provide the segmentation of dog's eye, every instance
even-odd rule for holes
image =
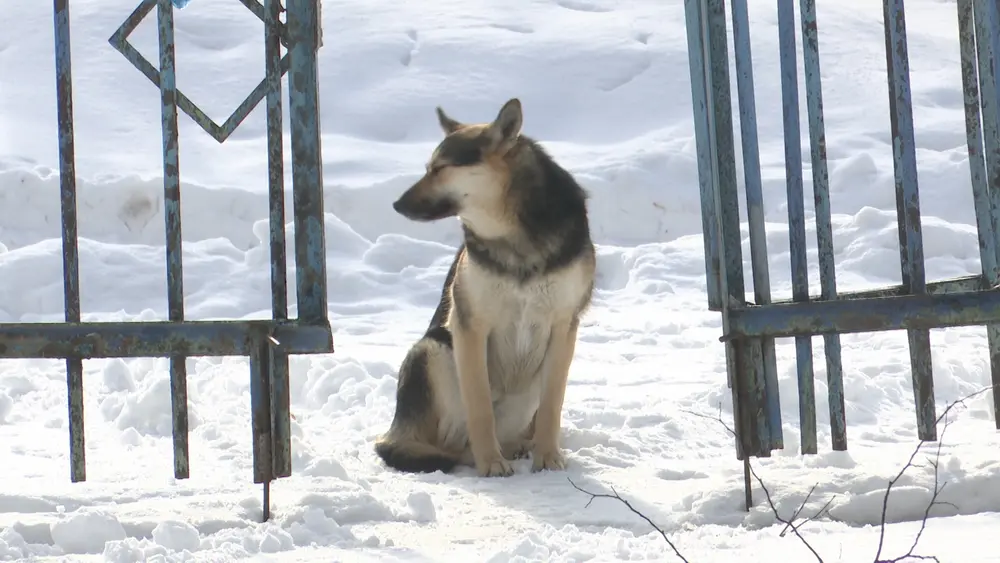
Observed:
[[[449,154],[449,161],[452,165],[460,167],[476,165],[482,161],[482,155],[479,146],[463,146],[454,148]]]

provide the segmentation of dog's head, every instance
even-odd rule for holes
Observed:
[[[504,214],[504,194],[509,183],[510,168],[505,158],[517,142],[522,123],[522,111],[520,101],[514,97],[505,103],[492,123],[464,124],[449,117],[439,106],[436,110],[438,119],[445,136],[433,152],[426,166],[426,173],[393,204],[394,210],[409,219],[417,221],[432,221],[455,216],[475,222],[498,221]]]

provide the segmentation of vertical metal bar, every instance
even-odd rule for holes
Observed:
[[[723,334],[728,333],[730,311],[729,280],[726,274],[726,259],[723,246],[723,228],[720,198],[721,166],[719,140],[717,129],[719,114],[716,108],[716,62],[720,49],[713,47],[709,0],[696,0],[701,48],[705,63],[702,80],[707,93],[707,121],[711,192],[712,208],[716,212],[712,238],[718,243],[715,270],[719,272],[720,300]],[[735,442],[737,459],[748,460],[752,433],[745,430],[741,408],[741,398],[745,386],[738,374],[743,370],[744,348],[740,342],[727,342],[723,345],[727,369],[727,383],[730,388],[733,407]],[[728,88],[728,76],[723,76],[723,85]],[[726,54],[724,47],[721,54]]]
[[[983,139],[985,147],[985,162],[991,199],[993,205],[991,218],[995,232],[1000,236],[1000,197],[1000,159],[1000,75],[995,67],[995,57],[1000,54],[1000,19],[995,2],[988,0],[974,0],[974,19],[976,34],[976,41],[983,126]]]
[[[252,337],[249,359],[250,378],[253,472],[253,481],[258,484],[267,482],[273,479],[272,470],[271,431],[270,382],[270,347],[267,334],[257,334]]]
[[[784,143],[791,271],[794,302],[809,301],[808,268],[806,245],[803,175],[801,152],[794,7],[793,0],[778,0],[777,7],[780,63],[783,109]],[[797,336],[795,340],[798,383],[800,394],[800,425],[803,429],[803,441],[806,437],[806,431],[815,432],[815,406],[812,340],[810,336]]]
[[[267,522],[270,518],[270,481],[263,482],[262,509],[262,522]]]
[[[972,0],[957,0],[965,115],[971,184],[976,213],[981,265],[984,276],[990,285],[996,287],[1000,282],[1000,273],[997,268],[997,235],[992,226],[990,193],[983,150],[978,81],[975,32]],[[995,388],[1000,388],[1000,325],[987,325],[987,333],[992,379]],[[994,421],[1000,430],[1000,394],[994,393]]]
[[[273,468],[274,464],[273,449],[271,393],[271,369],[272,363],[270,337],[265,332],[251,336],[249,360],[250,374],[252,449],[254,483],[263,485],[262,512],[262,521],[267,522],[270,517],[270,483],[274,478]]]
[[[847,442],[847,430],[843,375],[842,352],[840,334],[825,334],[824,341],[827,371],[828,399],[828,405],[830,413],[831,437],[831,446],[833,451],[846,451],[848,447]]]
[[[739,104],[742,148],[753,281],[756,304],[761,305],[769,304],[771,299],[760,164],[750,33],[746,0],[732,0],[733,35]],[[784,448],[774,342],[774,338],[763,338],[760,343],[762,348],[761,360],[762,364],[754,367],[764,373],[767,421],[770,438],[770,449]]]
[[[79,263],[73,110],[70,27],[68,0],[54,0],[54,23],[58,134],[60,166],[60,192],[62,233],[65,322],[80,322],[81,316],[79,281]],[[72,483],[86,481],[84,410],[83,395],[82,359],[70,358],[66,360],[71,473]]]
[[[983,152],[982,129],[980,118],[978,78],[976,52],[975,32],[973,19],[972,0],[957,0],[965,117],[971,183],[976,213],[981,262],[984,276],[991,285],[996,283],[998,274],[997,270],[996,237],[991,228],[990,207],[990,193],[986,175],[986,166]]]
[[[159,75],[162,109],[162,129],[167,282],[168,304],[168,317],[170,321],[182,321],[184,317],[181,216],[177,118],[173,13],[172,0],[158,0],[158,29],[160,58]],[[189,478],[187,381],[186,358],[174,356],[170,358],[170,368],[174,465],[174,472],[177,479]]]
[[[822,93],[815,0],[800,0],[800,9],[803,43],[803,56],[810,138],[812,178],[814,198],[821,293],[823,300],[835,300],[837,296],[832,223]],[[836,334],[823,335],[826,360],[832,446],[834,451],[845,451],[847,447],[842,361],[840,336]],[[800,381],[800,417],[802,432],[801,453],[817,453],[815,401],[813,380]],[[802,403],[806,397],[812,408],[806,413]]]
[[[755,436],[759,443],[752,455],[759,457],[770,457],[771,451],[781,440],[774,437],[768,402],[764,355],[763,338],[749,338],[746,343],[745,349],[746,355],[744,363],[748,389],[749,402],[753,407],[743,411],[744,421],[748,428],[755,429]],[[777,420],[780,427],[780,413]]]
[[[709,78],[712,95],[712,123],[715,140],[714,149],[716,208],[719,213],[722,270],[725,278],[723,289],[724,330],[728,310],[745,306],[745,286],[743,274],[739,212],[739,196],[737,187],[727,43],[727,33],[724,0],[706,0],[703,4],[710,62]],[[738,438],[742,443],[740,455],[753,456],[768,456],[770,439],[764,405],[765,384],[763,371],[755,369],[754,346],[748,342],[738,346],[728,348],[727,355],[739,355],[732,364],[737,366],[732,378],[734,392],[734,414],[737,418]]]
[[[265,0],[265,68],[267,89],[267,127],[269,190],[269,204],[272,316],[276,320],[287,320],[287,282],[282,131],[281,48],[278,25],[281,6],[279,0]],[[271,375],[272,405],[273,472],[276,477],[286,477],[291,475],[291,437],[289,371],[288,356],[272,346],[270,371]]]
[[[719,207],[718,197],[719,167],[714,100],[711,71],[712,60],[707,0],[685,0],[685,7],[687,26],[695,117],[696,142],[699,150],[699,174],[701,187],[703,225],[711,234],[705,238],[709,244],[706,254],[709,287],[716,281],[719,286],[719,296],[718,307],[722,315],[723,334],[728,333],[729,320],[729,308],[723,306],[724,296],[728,295],[727,280],[722,274],[721,238],[722,226],[717,211]],[[737,459],[745,459],[744,436],[740,422],[739,386],[734,375],[739,371],[739,342],[727,341],[724,346],[728,384],[732,392],[735,439]],[[704,103],[703,111],[698,99]]]
[[[714,133],[715,137],[716,198],[723,200],[715,202],[720,214],[720,224],[722,229],[723,271],[727,283],[729,306],[737,305],[742,306],[745,300],[745,285],[743,277],[741,243],[739,225],[739,208],[733,133],[726,25],[724,0],[707,0],[706,22],[708,29],[706,37],[710,54],[709,76],[711,85]]]
[[[981,109],[982,109],[984,154],[988,190],[990,201],[990,230],[995,242],[994,246],[995,254],[994,262],[1000,264],[1000,233],[1000,106],[1000,76],[997,72],[995,58],[1000,52],[1000,16],[996,2],[985,0],[973,0],[974,13],[975,43],[977,51]],[[1000,430],[1000,395],[997,391],[1000,387],[1000,369],[993,366],[1000,366],[1000,356],[994,354],[995,349],[991,341],[990,348],[993,390],[994,416],[996,427]],[[1000,339],[1000,334],[993,336],[994,329],[987,327],[988,339]],[[973,166],[971,152],[969,166]]]
[[[282,134],[283,124],[281,93],[282,89],[280,39],[277,25],[279,21],[278,16],[281,5],[279,0],[264,0],[265,8],[265,72],[267,88],[266,104],[267,110],[267,136],[268,158],[270,243],[272,303],[272,314],[274,319],[287,319],[287,278],[284,191],[284,172]]]
[[[319,28],[318,0],[287,0],[286,12],[290,51],[289,93],[293,188],[293,208],[295,232],[296,278],[298,318],[306,322],[322,323],[328,320],[326,287],[325,236],[321,139],[320,125],[317,56]]]
[[[696,149],[698,166],[703,238],[706,273],[706,288],[709,310],[722,311],[721,267],[718,230],[718,216],[715,204],[713,176],[712,151],[710,133],[710,107],[709,90],[706,83],[706,72],[708,61],[704,48],[703,19],[700,0],[685,0],[686,25],[695,130]]]
[[[272,443],[272,473],[275,478],[288,477],[292,474],[291,449],[291,429],[289,365],[288,356],[278,347],[272,346],[269,359],[270,363],[270,396]]]
[[[884,20],[893,148],[902,281],[912,294],[925,294],[926,290],[914,133],[909,77],[904,5],[902,0],[883,0]],[[936,440],[936,426],[929,330],[909,330],[908,335],[919,440]]]

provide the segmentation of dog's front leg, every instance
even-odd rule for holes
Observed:
[[[478,473],[482,476],[508,476],[513,474],[512,465],[503,457],[496,433],[494,415],[487,369],[486,350],[486,332],[473,325],[453,331],[453,343],[461,395],[467,423],[468,438]]]
[[[559,439],[561,427],[561,415],[570,366],[574,355],[578,326],[578,319],[573,319],[568,322],[556,324],[553,329],[544,363],[545,385],[539,407],[536,413],[533,443],[533,454],[532,471],[551,470],[561,470],[565,468],[565,461],[560,450]]]

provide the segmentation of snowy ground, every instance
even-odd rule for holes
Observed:
[[[683,12],[681,1],[527,0],[504,2],[330,0],[324,3],[325,46],[321,51],[330,315],[338,353],[292,359],[294,476],[274,484],[274,519],[260,525],[259,487],[251,485],[248,374],[245,359],[193,359],[190,369],[192,479],[172,479],[167,364],[161,359],[85,362],[88,482],[70,484],[63,363],[55,361],[0,361],[0,559],[165,561],[548,561],[675,560],[668,546],[647,524],[612,500],[588,501],[565,477],[597,493],[613,487],[660,525],[690,561],[808,561],[813,557],[794,537],[784,537],[758,486],[754,511],[742,511],[742,473],[731,440],[717,423],[690,413],[732,419],[717,314],[707,312]],[[439,135],[432,107],[440,103],[460,120],[487,120],[512,95],[524,102],[526,132],[540,139],[592,194],[590,207],[600,256],[596,303],[583,324],[565,406],[563,444],[571,463],[567,473],[531,474],[523,461],[512,478],[484,480],[467,469],[452,475],[408,476],[384,470],[371,445],[391,420],[397,364],[429,318],[459,232],[453,222],[417,226],[394,214],[389,203],[416,178]],[[86,319],[160,319],[166,316],[160,173],[159,104],[155,88],[106,43],[136,0],[72,0],[83,306]],[[849,452],[831,452],[821,339],[814,342],[820,454],[799,456],[793,347],[780,341],[778,355],[786,450],[754,464],[783,515],[788,516],[818,482],[805,513],[815,512],[834,495],[829,517],[802,531],[827,561],[872,561],[885,482],[901,468],[917,443],[905,337],[892,333],[843,337]],[[62,314],[51,4],[37,1],[6,2],[0,39],[0,322],[58,320]],[[880,1],[818,2],[838,271],[842,290],[899,282]],[[264,118],[259,108],[223,146],[181,117],[186,313],[190,319],[262,317],[268,314]],[[979,267],[966,155],[954,4],[937,0],[910,0],[906,5],[928,272],[931,279],[974,273]],[[985,394],[956,411],[941,452],[940,477],[948,482],[917,551],[948,561],[1000,561],[988,539],[1000,522],[1000,442]],[[220,123],[262,75],[262,25],[234,0],[196,0],[177,13],[178,86]],[[790,293],[774,2],[750,2],[772,281],[778,294]],[[933,331],[938,410],[990,382],[983,329]],[[922,456],[892,494],[884,555],[895,557],[908,550],[933,488],[933,473]],[[132,37],[139,50],[155,61],[155,26],[150,18]]]

